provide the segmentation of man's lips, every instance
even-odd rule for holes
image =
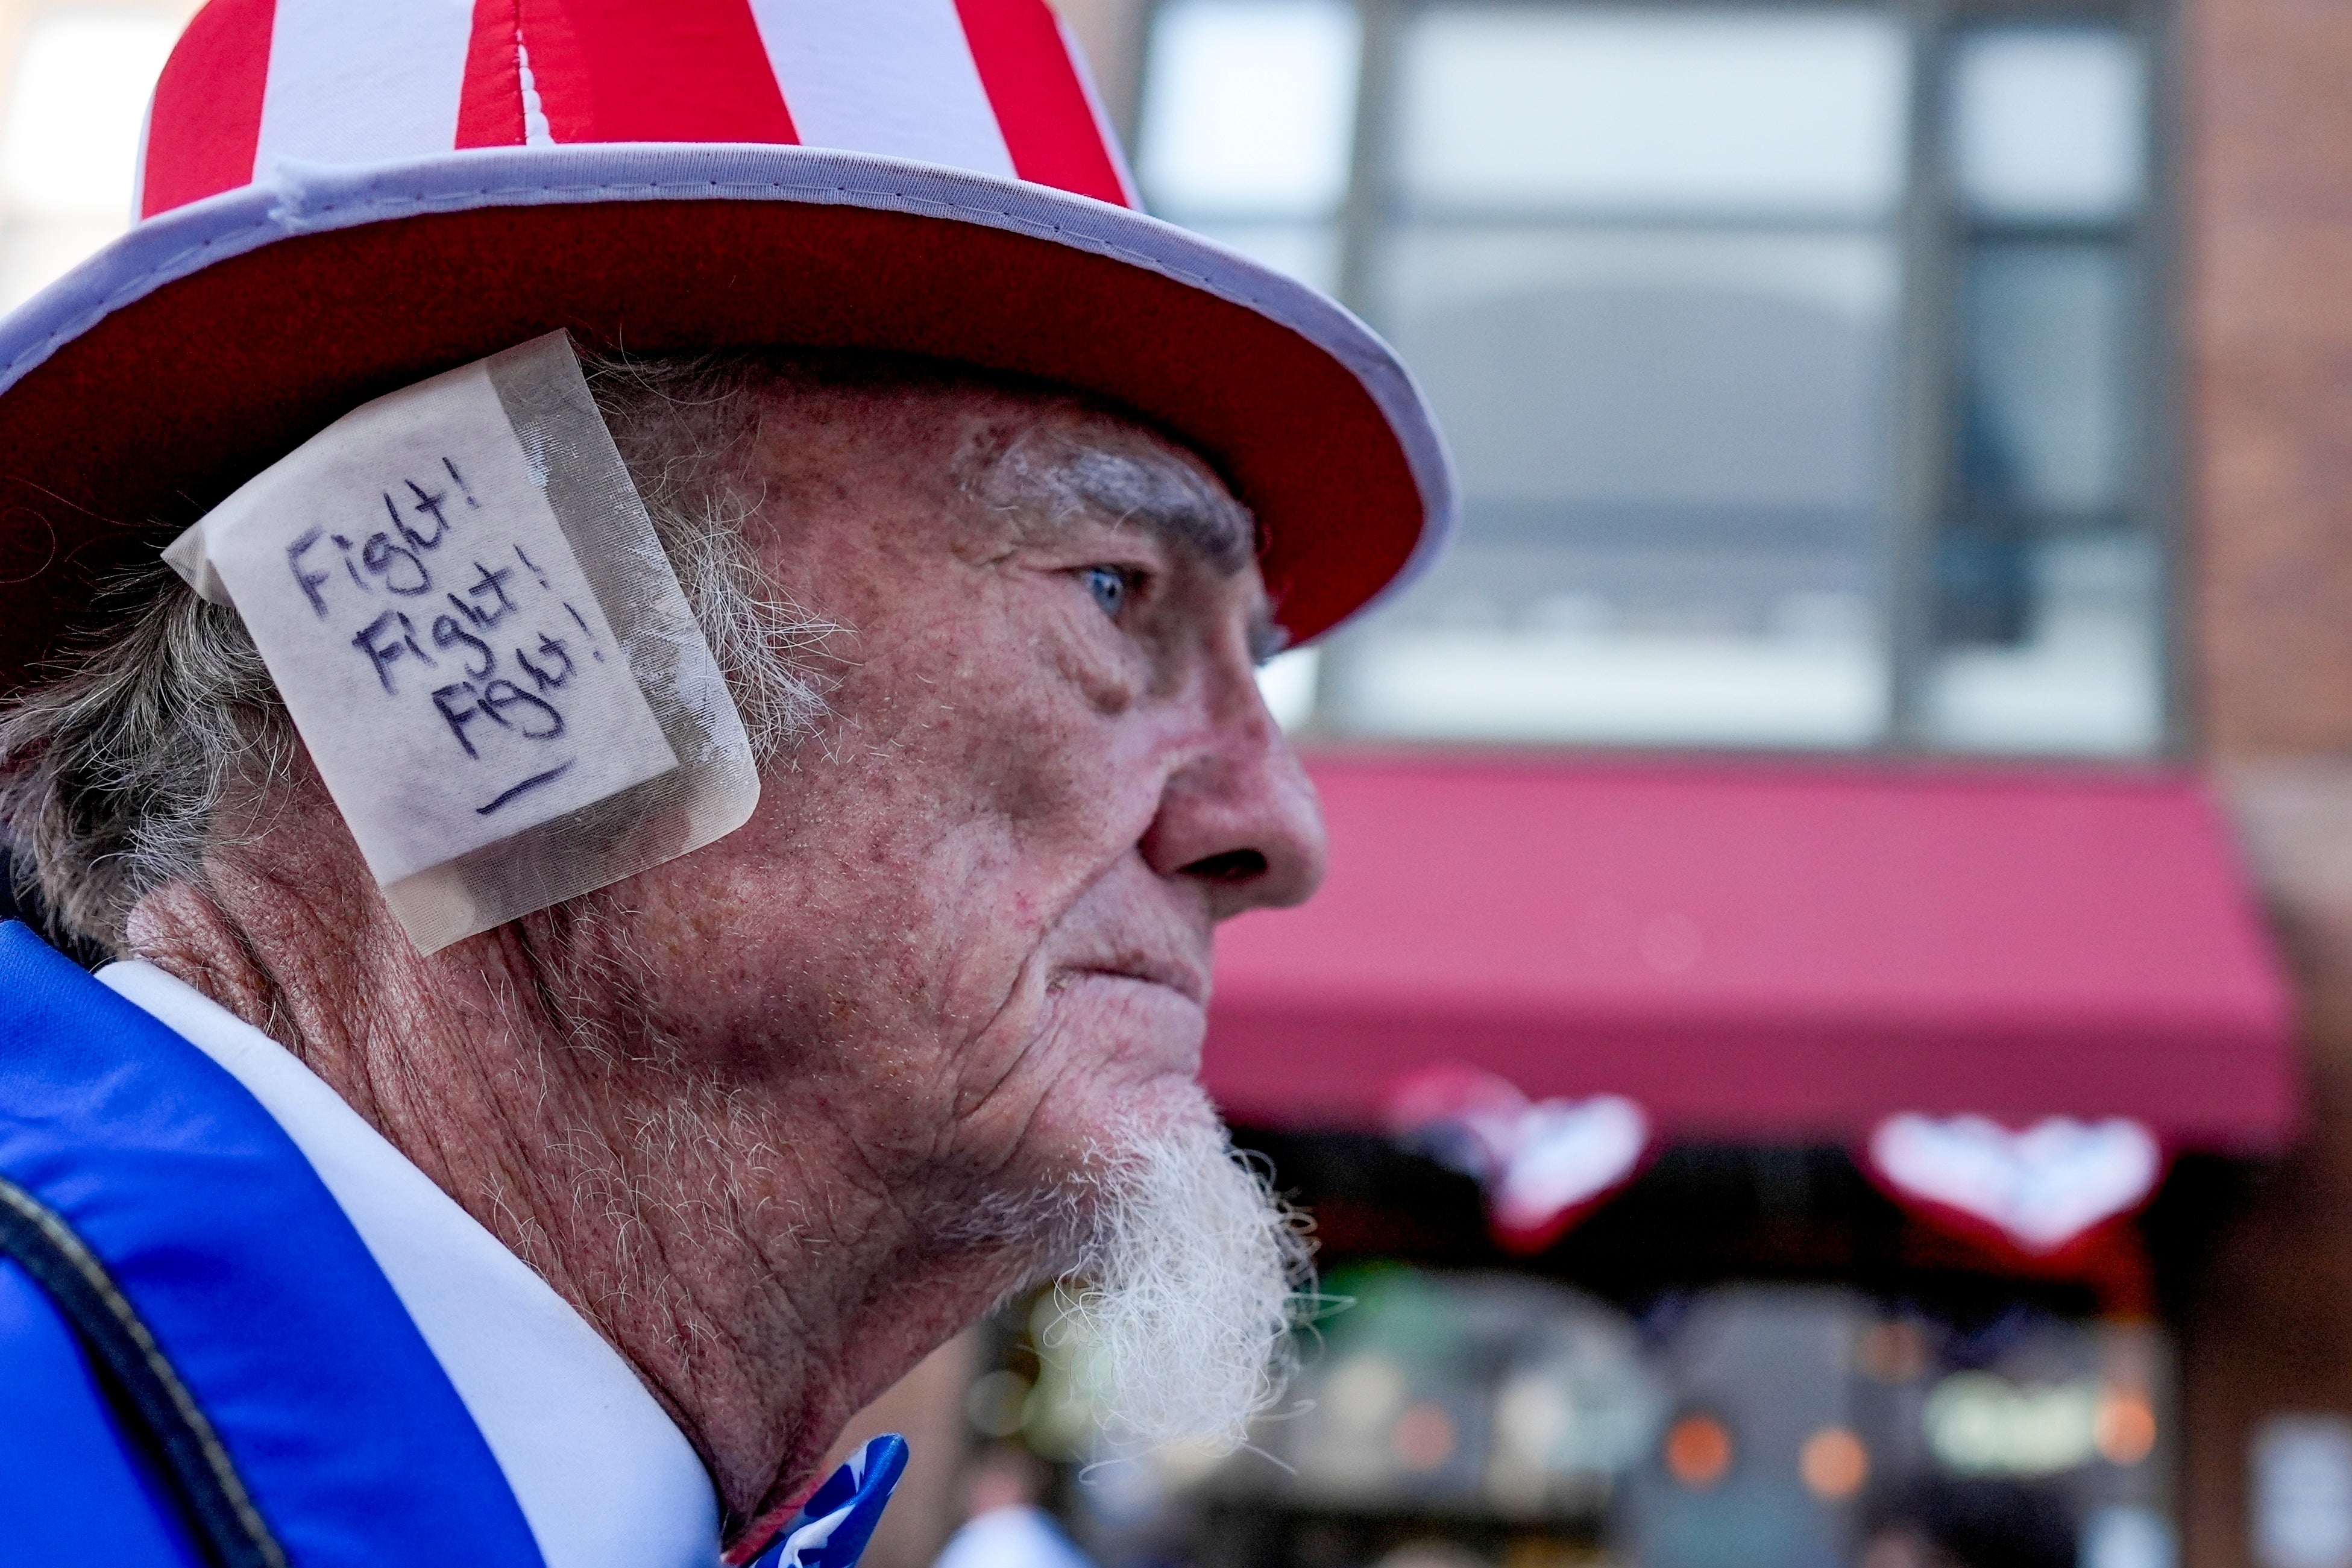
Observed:
[[[1070,978],[1109,978],[1158,986],[1175,991],[1197,1007],[1206,1009],[1209,988],[1206,972],[1190,965],[1133,957],[1123,957],[1119,960],[1070,965],[1062,972]]]

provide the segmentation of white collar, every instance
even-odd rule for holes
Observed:
[[[97,978],[195,1045],[249,1090],[301,1150],[369,1249],[478,1427],[517,1498],[549,1568],[710,1568],[718,1557],[719,1509],[713,1485],[690,1445],[619,1355],[580,1314],[279,1044],[155,966],[130,960],[100,968]]]

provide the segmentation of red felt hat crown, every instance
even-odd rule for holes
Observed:
[[[1353,316],[1306,286],[1143,214],[1073,46],[1043,0],[215,0],[194,17],[159,80],[142,152],[138,225],[0,324],[0,581],[15,585],[0,629],[0,690],[18,684],[73,623],[108,567],[136,558],[330,422],[369,398],[561,326],[593,345],[643,351],[790,344],[919,353],[1050,380],[1105,397],[1176,433],[1217,465],[1265,528],[1265,572],[1285,624],[1301,639],[1322,632],[1412,575],[1451,527],[1452,476],[1429,409],[1395,356]]]

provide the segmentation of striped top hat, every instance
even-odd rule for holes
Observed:
[[[1391,350],[1341,307],[1294,280],[1143,214],[1070,40],[1043,0],[212,0],[194,18],[159,79],[143,146],[138,225],[0,324],[0,693],[16,687],[76,621],[106,572],[167,538],[338,416],[371,398],[562,326],[589,344],[645,351],[789,344],[918,353],[1040,378],[1098,395],[1177,434],[1214,464],[1265,528],[1263,566],[1282,622],[1297,639],[1321,633],[1402,581],[1435,552],[1454,507],[1449,465],[1425,402]]]

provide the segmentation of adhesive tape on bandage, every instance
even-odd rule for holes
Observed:
[[[376,400],[345,416],[238,490],[171,545],[164,557],[205,598],[233,606],[246,624],[320,773],[396,917],[425,952],[698,849],[742,824],[758,800],[758,776],[741,719],[562,331]]]

